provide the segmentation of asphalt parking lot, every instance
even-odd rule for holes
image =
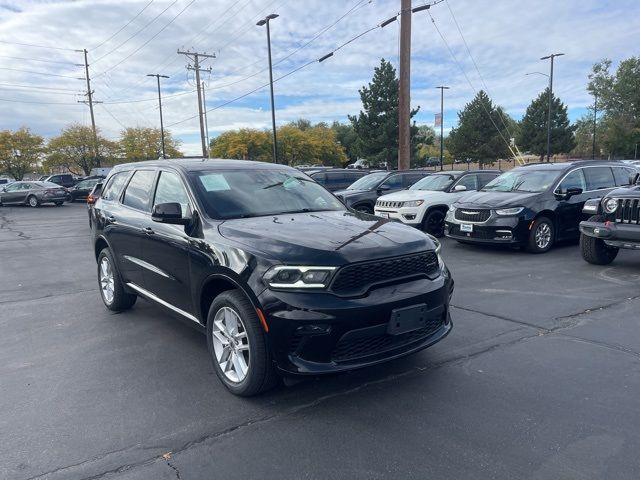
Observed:
[[[99,297],[85,205],[79,203],[60,207],[0,208],[0,479],[120,478],[125,479],[303,478],[592,479],[637,479],[640,468],[640,255],[623,250],[611,267],[596,267],[583,262],[576,244],[564,245],[538,256],[517,251],[464,246],[445,240],[442,252],[456,280],[452,334],[443,341],[419,354],[371,369],[309,381],[250,399],[235,398],[218,382],[207,355],[205,338],[155,306],[140,300],[131,311],[115,315],[104,308]]]

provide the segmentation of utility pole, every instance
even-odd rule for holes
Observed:
[[[271,52],[270,29],[270,20],[278,18],[279,14],[270,14],[255,24],[258,26],[262,26],[266,25],[267,36],[268,52],[269,73],[270,85],[271,111],[273,136],[273,147],[272,151],[274,163],[278,164],[277,149],[277,141],[275,117],[274,91],[273,86],[272,59]]]
[[[200,58],[216,58],[215,54],[199,53],[195,52],[178,50],[177,53],[184,55],[193,61],[193,65],[189,64],[186,69],[195,71],[195,76],[197,91],[200,128],[202,149],[202,154],[204,158],[208,158],[208,149],[206,143],[204,122],[202,104],[202,97],[200,75],[201,71],[208,73],[211,73],[211,68],[205,69],[201,69]]]
[[[551,128],[552,108],[553,86],[553,76],[554,58],[559,56],[563,56],[565,53],[557,53],[546,56],[539,58],[542,60],[550,59],[549,91],[548,98],[548,109],[547,132],[547,162],[550,162],[551,150]]]
[[[451,88],[447,86],[439,86],[435,88],[442,90],[441,91],[441,98],[440,121],[440,171],[443,171],[443,98],[444,98],[443,94],[445,89]]]
[[[89,105],[90,111],[90,116],[92,125],[93,141],[94,159],[96,167],[100,167],[100,159],[98,153],[98,148],[97,133],[93,105],[95,103],[103,103],[93,100],[93,92],[91,89],[88,59],[88,52],[86,48],[82,50],[75,50],[76,52],[80,52],[84,54],[85,79],[86,79],[87,91],[86,95],[88,100],[84,101],[78,101],[78,103],[84,103]]]
[[[161,99],[160,78],[170,78],[169,76],[157,74],[149,74],[146,76],[152,77],[156,77],[157,79],[158,96],[159,104],[160,121],[161,133],[161,149],[162,159],[166,158],[165,141],[163,122],[162,104]]]
[[[597,116],[597,93],[594,92],[594,115],[593,128],[592,149],[592,159],[595,159],[596,142],[596,138]]]
[[[412,15],[411,6],[411,0],[401,0],[400,24],[400,47],[399,70],[399,139],[398,162],[398,170],[405,170],[409,168],[410,164],[410,70],[411,48],[411,19]]]
[[[210,148],[209,132],[208,127],[208,121],[207,108],[205,90],[205,82],[203,81],[201,86],[202,90],[203,104],[204,115],[205,125],[206,140],[207,148],[207,152],[209,152]],[[206,156],[209,157],[209,155]]]

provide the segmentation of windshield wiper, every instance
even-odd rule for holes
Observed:
[[[292,178],[279,182],[263,187],[263,189],[267,189],[275,187],[284,185],[289,180],[293,179],[297,181],[310,183],[314,183],[313,180],[310,180],[302,178],[294,177],[290,177]]]

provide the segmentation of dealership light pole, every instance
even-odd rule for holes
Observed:
[[[166,158],[165,146],[165,142],[163,122],[162,105],[161,99],[160,78],[170,78],[169,76],[157,74],[147,74],[148,77],[156,77],[157,79],[158,96],[159,106],[160,119],[161,137],[161,149],[162,159]]]
[[[443,106],[444,90],[451,88],[447,86],[439,86],[434,88],[441,89],[441,98],[440,121],[440,171],[443,171]]]
[[[550,59],[549,91],[548,96],[548,109],[547,132],[547,162],[550,162],[551,148],[551,117],[553,90],[553,76],[554,58],[565,55],[562,53],[556,53],[547,56],[541,57],[540,60]]]
[[[267,36],[268,52],[269,73],[270,85],[271,108],[273,136],[273,147],[272,151],[274,163],[278,164],[277,153],[277,144],[276,127],[275,116],[274,93],[273,84],[272,61],[271,53],[270,30],[270,20],[277,18],[279,14],[270,14],[255,24],[258,26],[262,26],[266,25]]]

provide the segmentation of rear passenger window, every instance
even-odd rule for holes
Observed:
[[[635,170],[630,169],[622,167],[612,167],[617,187],[618,186],[629,185],[629,179],[630,175],[634,174]]]
[[[588,190],[583,173],[583,169],[579,169],[571,172],[563,179],[557,189],[559,194],[565,194],[569,188],[579,188],[584,191]]]
[[[138,170],[133,175],[125,191],[123,200],[123,204],[132,208],[144,211],[149,211],[149,206],[150,194],[155,176],[155,171],[151,170]]]
[[[615,180],[610,167],[592,167],[584,169],[587,186],[587,190],[591,191],[592,190],[611,188],[615,187]]]
[[[121,193],[129,173],[130,172],[120,172],[113,175],[110,179],[108,183],[103,190],[102,199],[110,201],[114,201],[118,199]]]

